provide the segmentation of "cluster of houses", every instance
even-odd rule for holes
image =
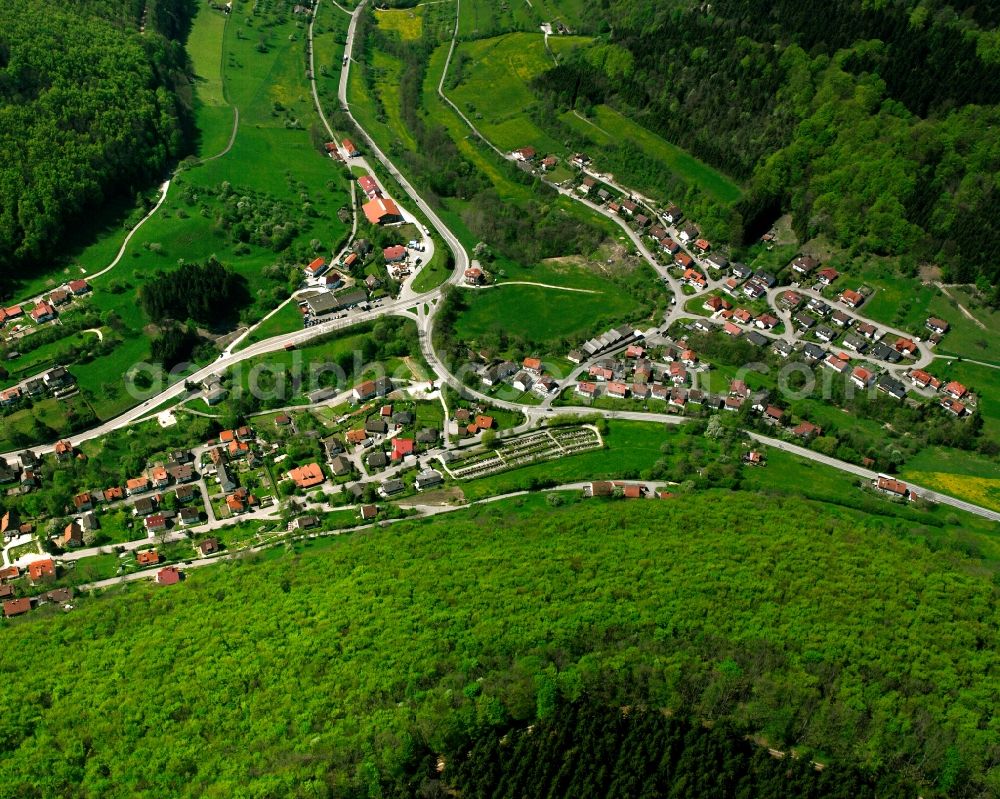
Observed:
[[[654,361],[640,343],[629,344],[621,357],[600,359],[590,366],[587,380],[579,381],[574,390],[576,395],[590,399],[601,395],[617,399],[635,398],[644,400],[653,399],[666,402],[672,407],[685,408],[689,403],[700,405],[708,399],[702,391],[688,387],[692,383],[691,372],[699,367],[699,356],[683,340],[665,348],[659,361]]]
[[[263,466],[263,460],[258,444],[256,432],[250,426],[242,426],[234,430],[228,429],[220,432],[217,443],[208,449],[205,455],[207,462],[204,469],[205,476],[213,476],[224,497],[224,507],[230,517],[240,516],[261,507],[261,500],[250,492],[247,488],[239,484],[238,467],[241,462],[245,462],[250,469]]]
[[[907,373],[907,377],[915,388],[929,392],[934,395],[939,395],[939,405],[948,413],[957,418],[964,416],[969,412],[969,405],[976,399],[966,386],[957,381],[944,382],[922,369],[912,369]]]
[[[570,351],[567,356],[568,361],[576,364],[580,364],[589,359],[626,346],[641,339],[643,335],[628,325],[623,325],[587,341],[579,349]]]
[[[75,279],[52,291],[45,297],[38,300],[36,304],[26,311],[22,305],[15,305],[0,309],[0,326],[10,321],[21,319],[26,315],[32,319],[34,323],[39,324],[55,320],[59,314],[59,309],[69,303],[74,299],[91,291],[91,285],[84,279]]]
[[[558,383],[549,375],[545,373],[543,364],[538,357],[525,357],[519,365],[512,361],[505,360],[485,366],[480,370],[480,378],[484,386],[495,387],[505,383],[509,384],[516,390],[522,392],[532,391],[540,396],[545,397],[557,391],[559,387]]]
[[[15,385],[0,391],[0,407],[8,408],[13,407],[28,399],[35,399],[48,396],[63,399],[73,395],[77,392],[76,380],[66,368],[61,366],[57,366],[40,374],[22,381]]]
[[[29,563],[23,572],[16,566],[10,566],[0,569],[0,600],[2,600],[3,614],[6,619],[26,614],[41,604],[50,603],[66,605],[73,596],[73,590],[69,588],[55,588],[37,596],[18,597],[14,582],[25,576],[32,587],[44,586],[55,581],[58,576],[58,569],[55,561],[50,558],[40,558]]]

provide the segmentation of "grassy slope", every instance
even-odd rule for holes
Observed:
[[[326,785],[343,796],[345,783],[388,776],[411,733],[435,749],[450,731],[503,707],[515,719],[531,719],[546,672],[570,698],[605,669],[618,674],[609,687],[659,706],[679,706],[686,695],[698,714],[733,716],[777,745],[791,743],[873,765],[920,746],[896,718],[912,718],[911,703],[920,702],[926,741],[954,740],[953,753],[976,773],[994,736],[992,671],[997,668],[995,590],[968,565],[905,540],[905,533],[854,511],[719,492],[681,502],[638,502],[625,507],[595,501],[553,511],[540,495],[363,535],[299,544],[292,551],[189,573],[185,584],[168,589],[139,584],[100,600],[83,600],[72,614],[37,612],[0,630],[1,701],[7,709],[5,757],[0,765],[4,795],[24,797],[317,796]],[[739,663],[749,684],[720,684],[719,661]],[[940,768],[945,751],[928,744],[927,769]]]
[[[240,108],[241,122],[233,148],[226,156],[190,169],[175,177],[165,206],[134,236],[120,265],[96,282],[92,302],[100,311],[118,313],[129,330],[124,342],[112,352],[82,366],[70,366],[98,416],[106,419],[134,404],[124,390],[122,375],[133,365],[149,358],[149,340],[143,329],[147,321],[136,300],[137,292],[151,271],[175,269],[179,260],[200,261],[214,255],[246,278],[252,295],[263,309],[271,302],[268,292],[276,285],[262,277],[261,270],[276,260],[275,252],[251,245],[248,254],[236,255],[233,244],[213,225],[214,200],[209,197],[207,218],[180,199],[187,188],[194,192],[225,182],[270,194],[298,208],[304,191],[318,214],[310,229],[302,230],[295,241],[302,243],[316,237],[332,249],[348,230],[337,218],[336,210],[350,201],[345,183],[329,159],[322,158],[312,147],[307,130],[286,127],[286,119],[295,118],[307,127],[316,116],[302,66],[303,30],[291,21],[264,34],[268,46],[266,54],[256,51],[258,36],[238,35],[252,16],[249,3],[237,3],[222,40],[224,18],[205,7],[197,15],[192,36],[192,55],[200,80],[197,89],[204,110],[226,99]],[[202,141],[206,152],[221,149],[233,129],[230,110],[218,118],[198,115],[198,121],[205,124]],[[79,255],[78,261],[92,272],[110,262],[108,239],[103,238]],[[8,418],[8,424],[22,431],[30,425],[21,412]],[[115,294],[105,289],[112,282],[124,283],[126,291]],[[288,111],[277,116],[272,112],[275,101]],[[153,242],[161,247],[157,254],[143,247]],[[225,74],[225,99],[221,94],[221,69]],[[53,426],[60,429],[66,420],[53,419]]]

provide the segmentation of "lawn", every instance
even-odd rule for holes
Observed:
[[[580,337],[596,327],[610,327],[627,320],[640,306],[636,301],[611,287],[605,292],[591,294],[527,285],[512,285],[498,284],[495,288],[467,293],[467,307],[456,324],[456,332],[460,340],[474,341],[486,333],[504,333],[524,337],[527,341],[556,345],[560,339]]]
[[[1000,369],[983,366],[964,361],[953,361],[942,359],[936,359],[929,368],[930,373],[945,381],[957,380],[979,396],[979,410],[983,418],[985,432],[995,438],[1000,437]]]
[[[196,105],[196,116],[199,135],[198,154],[205,157],[221,152],[228,142],[233,127],[234,113],[226,100],[222,68],[223,42],[228,16],[205,5],[199,5],[187,43],[187,50],[191,58],[194,74]]]
[[[297,303],[293,301],[287,303],[269,318],[264,321],[247,336],[236,349],[237,351],[257,342],[282,334],[296,332],[303,329],[303,315]]]
[[[512,30],[537,31],[540,24],[544,20],[539,17],[535,9],[525,2],[498,3],[493,0],[463,0],[460,7],[459,34],[460,39],[479,38],[494,35],[498,32]]]

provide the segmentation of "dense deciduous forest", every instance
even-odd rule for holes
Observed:
[[[0,797],[45,797],[414,796],[414,760],[434,752],[459,770],[460,752],[490,753],[488,731],[520,729],[551,716],[560,703],[594,699],[606,707],[644,707],[714,724],[827,765],[830,783],[863,787],[852,766],[879,780],[914,780],[925,798],[986,796],[998,788],[995,718],[998,590],[976,560],[948,550],[933,552],[922,541],[921,522],[781,497],[716,489],[665,502],[582,500],[554,508],[539,494],[327,542],[316,541],[188,573],[186,583],[172,588],[133,584],[101,598],[81,597],[70,614],[52,607],[0,625],[0,707]],[[641,758],[602,727],[587,745]],[[691,753],[740,752],[728,737],[692,743]],[[556,736],[601,715],[596,709],[550,722]],[[783,780],[757,763],[745,779]],[[631,777],[656,779],[657,761]],[[694,775],[698,766],[679,757],[677,768]],[[791,767],[791,786],[807,777]],[[684,727],[659,733],[666,742]]]
[[[184,151],[191,135],[190,92],[187,86],[187,57],[182,45],[195,4],[192,0],[86,0],[80,3],[63,0],[41,3],[0,0],[0,282],[10,278],[16,270],[31,269],[54,254],[70,228],[101,204],[116,196],[130,198],[163,175],[168,164]],[[145,6],[145,33],[138,32]]]
[[[800,238],[823,234],[856,251],[939,260],[949,280],[1000,283],[1000,191],[996,180],[1000,169],[1000,50],[995,5],[955,3],[932,10],[930,4],[906,2],[870,4],[855,0],[835,0],[820,14],[809,4],[787,1],[727,0],[709,5],[684,1],[624,0],[601,5],[612,33],[537,79],[535,88],[554,105],[585,110],[597,103],[609,102],[701,158],[749,184],[750,191],[738,207],[741,216],[725,230],[733,241],[756,235],[779,210],[790,210]]]

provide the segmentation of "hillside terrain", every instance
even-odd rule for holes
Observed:
[[[0,765],[0,795],[14,797],[256,796],[413,795],[416,764],[424,757],[463,750],[483,726],[523,725],[550,714],[555,703],[589,697],[614,706],[636,703],[731,725],[734,731],[823,762],[831,773],[856,767],[876,781],[887,775],[920,781],[928,795],[973,796],[997,787],[994,761],[997,590],[971,559],[931,550],[911,536],[911,523],[816,503],[737,492],[710,492],[672,501],[621,504],[565,497],[562,508],[538,495],[359,535],[303,543],[194,572],[175,588],[135,584],[80,603],[74,612],[42,611],[0,630],[1,701],[6,710]]]

